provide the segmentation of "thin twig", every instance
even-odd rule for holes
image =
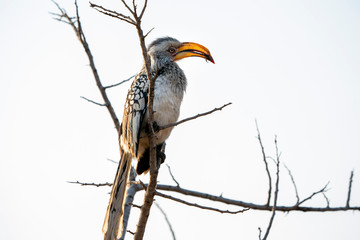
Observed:
[[[300,200],[298,193],[297,187],[294,179],[292,174],[290,170],[285,163],[283,164],[284,166],[287,170],[293,184],[295,190],[297,202],[296,201],[296,205],[298,205]]]
[[[171,176],[173,181],[177,184],[177,187],[181,187],[180,186],[178,182],[173,175],[170,167],[167,163],[166,165],[168,168],[168,172],[169,170],[170,176]]]
[[[160,192],[156,191],[155,194],[155,195],[172,200],[186,205],[196,207],[202,209],[214,211],[221,213],[235,214],[242,213],[250,209],[247,209],[249,208],[236,211],[222,210],[215,208],[202,205],[197,204],[195,203],[191,203],[181,199],[168,195],[164,194]]]
[[[322,194],[325,199],[327,203],[327,208],[331,207],[330,206],[330,202],[328,198],[324,192],[322,192]]]
[[[120,136],[120,124],[117,116],[108,97],[100,79],[100,77],[97,71],[92,53],[88,44],[84,33],[82,28],[77,1],[75,0],[76,18],[75,16],[76,21],[74,21],[74,17],[70,17],[62,7],[54,1],[53,2],[57,7],[61,13],[59,18],[62,20],[63,18],[70,24],[83,47],[87,55],[88,59],[95,81],[104,101],[104,103],[112,119],[116,129]]]
[[[276,179],[274,196],[274,200],[272,212],[272,216],[271,217],[266,231],[264,236],[263,240],[266,240],[270,232],[275,216],[277,208],[277,203],[279,188],[279,179],[280,179],[279,175],[280,155],[278,151],[277,137],[275,135],[275,139],[276,157],[276,170],[277,168],[276,175]]]
[[[227,106],[233,104],[230,102],[226,104],[225,104],[222,106],[206,112],[202,113],[196,115],[179,121],[175,123],[167,124],[169,125],[159,126],[159,131],[170,127],[174,127],[185,122],[196,119],[197,118],[205,116],[210,114],[216,111],[220,111]]]
[[[142,10],[140,14],[139,18],[142,19],[143,15],[145,12],[146,6],[147,8],[147,2],[149,1],[145,0],[145,2]]]
[[[255,121],[257,132],[258,133],[257,138],[259,142],[261,148],[263,159],[264,165],[265,163],[265,168],[267,173],[269,186],[268,191],[268,197],[266,205],[269,206],[270,204],[271,197],[272,191],[272,180],[268,165],[267,159],[261,137],[258,125],[256,118]]]
[[[148,31],[144,36],[145,39],[154,29],[154,27]]]
[[[125,16],[124,14],[120,13],[117,12],[109,9],[107,9],[99,5],[95,4],[94,4],[90,2],[90,7],[94,8],[95,10],[108,16],[116,18],[126,22],[130,24],[135,25],[135,21],[129,16]]]
[[[130,204],[131,206],[136,208],[141,209],[142,207],[142,206],[135,204],[131,203],[133,204]]]
[[[107,158],[108,162],[109,161],[113,163],[118,164],[120,163],[117,161],[115,161],[111,159]]]
[[[260,240],[261,240],[261,237],[262,231],[260,227],[258,227],[259,233],[258,237],[259,239]]]
[[[168,218],[166,213],[165,212],[158,203],[155,202],[155,205],[160,211],[163,215],[168,226],[174,240],[176,240],[176,238],[175,233],[171,224]]]
[[[114,184],[112,183],[107,183],[109,182],[103,183],[87,183],[76,181],[77,182],[72,181],[68,181],[68,183],[74,184],[78,184],[82,186],[93,186],[98,187],[107,186],[111,186]]]
[[[327,189],[326,189],[330,182],[328,182],[323,188],[316,192],[314,192],[308,197],[299,202],[297,205],[298,206],[309,200],[316,195],[327,191]]]
[[[96,105],[102,106],[106,106],[106,104],[99,103],[94,101],[82,96],[80,96],[81,98],[87,101]]]
[[[107,89],[115,87],[120,85],[126,82],[127,82],[136,76],[137,75],[134,75],[129,78],[122,81],[118,83],[107,86],[104,86],[104,89]]]
[[[121,0],[123,4],[128,10],[132,15],[134,15],[134,11],[130,8],[124,0]]]
[[[351,196],[352,184],[353,180],[354,170],[352,170],[350,175],[349,182],[348,192],[346,204],[346,207],[350,207],[350,200]]]

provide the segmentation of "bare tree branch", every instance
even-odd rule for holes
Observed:
[[[298,193],[297,187],[294,179],[292,174],[290,170],[286,165],[287,164],[283,164],[284,166],[287,170],[293,184],[295,191],[297,202],[296,200],[296,205],[298,205],[300,201],[300,199]]]
[[[94,101],[82,96],[80,96],[81,98],[87,101],[96,105],[102,106],[106,106],[106,104],[99,103]]]
[[[165,191],[176,192],[184,195],[206,199],[216,202],[219,202],[236,206],[239,206],[245,208],[249,208],[255,210],[259,210],[272,211],[273,206],[267,206],[265,203],[264,205],[247,202],[242,201],[223,197],[224,196],[217,196],[209,194],[187,189],[182,188],[175,186],[168,185],[158,184],[156,189]],[[298,206],[276,206],[276,211],[287,212],[293,211],[312,212],[327,212],[342,211],[353,210],[360,211],[360,206],[356,207],[348,207],[350,208],[342,207],[307,207],[296,205]]]
[[[268,197],[266,205],[269,206],[270,204],[271,197],[272,191],[272,181],[271,176],[268,165],[267,158],[266,156],[264,147],[262,142],[258,125],[256,118],[255,121],[257,132],[258,133],[257,138],[259,142],[261,148],[263,159],[263,163],[264,161],[266,171],[268,178],[269,185],[268,192]]]
[[[330,203],[328,198],[324,192],[322,192],[322,194],[325,199],[327,203],[327,208],[329,208],[330,207]],[[349,207],[348,205],[347,207]]]
[[[137,75],[134,75],[129,78],[122,81],[118,83],[107,86],[104,86],[104,89],[107,89],[115,87],[120,85],[124,83],[129,81]]]
[[[191,203],[181,199],[168,195],[164,194],[160,192],[156,191],[155,194],[155,195],[172,200],[186,205],[196,207],[202,209],[214,211],[222,213],[235,214],[242,213],[245,211],[249,210],[249,208],[236,211],[222,210],[215,208],[202,205],[197,204],[195,203]]]
[[[185,195],[222,203],[251,209],[255,210],[266,211],[272,211],[273,206],[268,206],[265,204],[258,204],[234,199],[226,198],[222,196],[218,196],[210,194],[192,190],[170,185],[162,184],[157,184],[157,190],[173,192],[179,193]],[[286,206],[279,206],[279,205],[275,207],[277,211],[286,212],[296,211],[307,212],[326,212],[349,211],[360,211],[360,206],[350,207],[328,207],[330,206],[322,207],[308,207],[296,205]],[[78,181],[74,182],[70,182],[84,186],[112,186],[112,183],[97,183],[99,184],[91,183],[84,183]],[[148,185],[138,182],[132,182],[133,185],[138,186],[136,189],[139,191],[146,189]],[[319,191],[318,191],[320,193],[324,193]]]
[[[275,139],[276,157],[276,179],[274,195],[274,201],[272,211],[272,215],[269,222],[267,229],[264,236],[263,240],[266,240],[269,234],[275,217],[277,205],[277,201],[279,189],[279,183],[280,177],[279,175],[280,155],[278,151],[277,138],[275,135]]]
[[[350,175],[349,182],[348,192],[346,204],[346,207],[349,207],[350,205],[351,192],[352,188],[352,184],[354,172],[354,170],[352,170]]]
[[[160,131],[167,128],[176,126],[188,121],[193,120],[197,118],[205,116],[210,114],[216,111],[221,111],[221,110],[229,105],[233,104],[231,102],[226,104],[225,104],[222,106],[206,112],[202,113],[196,115],[182,120],[175,123],[167,124],[169,125],[159,126],[159,131]]]
[[[124,0],[121,0],[123,4],[128,10],[133,16],[135,13],[127,4]]]
[[[258,227],[259,233],[258,237],[259,239],[260,240],[261,240],[261,237],[262,231],[260,227]]]
[[[118,164],[120,163],[117,161],[115,161],[111,159],[107,158],[108,162],[109,161],[113,163]]]
[[[88,2],[90,3],[90,7],[94,8],[95,10],[108,16],[116,18],[126,22],[130,24],[135,25],[136,24],[134,20],[129,16],[125,16],[124,14],[116,12],[117,11],[110,10],[103,7],[99,5]]]
[[[95,81],[104,101],[108,111],[112,119],[118,134],[120,134],[120,124],[117,116],[107,95],[105,89],[102,84],[101,80],[95,65],[94,59],[84,33],[82,29],[77,1],[75,0],[76,17],[70,17],[63,8],[60,7],[59,4],[54,1],[53,2],[57,7],[61,14],[56,14],[62,22],[65,21],[72,27],[74,31],[82,45],[87,55],[89,62]]]
[[[145,35],[144,38],[146,38],[154,29],[154,27],[148,31]]]
[[[323,188],[318,191],[313,193],[308,197],[299,202],[297,205],[298,206],[305,202],[309,200],[313,197],[318,194],[323,193],[327,191],[327,187],[330,182],[328,182]]]
[[[174,240],[176,240],[176,238],[175,233],[171,224],[168,218],[166,213],[165,212],[158,203],[155,202],[155,205],[160,211],[163,215],[171,233]]]
[[[180,186],[178,182],[173,175],[170,167],[167,163],[166,165],[168,168],[169,173],[172,178],[172,179],[177,185],[177,187],[181,187]]]
[[[107,183],[109,182],[103,183],[85,183],[77,181],[76,182],[72,181],[68,181],[68,183],[77,184],[81,185],[82,186],[93,186],[98,187],[107,186],[111,186],[114,184],[112,183]]]
[[[145,2],[142,10],[140,14],[139,18],[142,19],[144,13],[147,6],[147,2],[149,1],[145,0]]]

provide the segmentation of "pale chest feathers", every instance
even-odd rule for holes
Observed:
[[[154,114],[154,120],[157,124],[161,126],[176,122],[178,119],[180,111],[180,107],[183,97],[184,92],[180,89],[178,89],[176,85],[171,82],[164,80],[161,76],[156,80],[155,87],[154,102],[153,106]]]
[[[180,107],[184,94],[185,88],[179,88],[166,78],[166,80],[160,76],[156,79],[155,86],[154,100],[153,105],[154,115],[154,121],[160,126],[164,126],[173,123],[177,122],[180,112]],[[170,127],[155,133],[155,137],[156,145],[164,142],[169,136],[172,130],[172,127]],[[149,141],[147,137],[148,133],[142,131],[140,135],[138,154],[141,156],[145,150],[149,145]],[[148,113],[147,111],[143,124],[147,124],[148,120]],[[143,125],[143,129],[146,127]]]

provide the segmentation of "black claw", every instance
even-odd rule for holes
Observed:
[[[148,171],[150,167],[149,159],[150,157],[150,153],[149,149],[146,149],[144,153],[140,159],[139,159],[136,170],[137,174],[139,175],[143,173]],[[163,143],[156,146],[157,161],[158,167],[165,161],[166,157],[165,153],[162,151],[164,151],[163,147],[165,143]]]
[[[159,160],[161,164],[164,163],[164,162],[166,158],[166,154],[162,152],[157,152],[157,159]]]

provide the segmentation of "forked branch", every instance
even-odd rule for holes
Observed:
[[[95,64],[94,58],[91,51],[84,32],[83,31],[80,19],[79,10],[78,5],[76,0],[74,4],[75,4],[76,16],[71,18],[65,10],[65,9],[61,8],[59,4],[54,1],[53,2],[57,7],[60,13],[52,13],[52,15],[57,16],[56,20],[69,24],[72,28],[77,36],[85,51],[88,58],[90,67],[92,71],[96,84],[99,90],[104,101],[104,105],[107,109],[112,119],[118,134],[120,134],[120,124],[118,118],[110,101],[108,97],[106,92],[106,88],[103,86]]]

